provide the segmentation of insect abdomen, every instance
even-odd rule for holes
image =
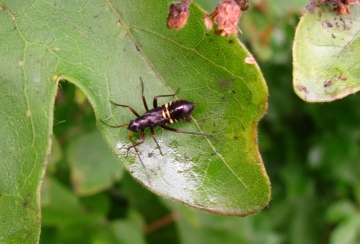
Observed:
[[[191,120],[191,119],[190,115],[194,108],[195,108],[195,104],[187,101],[185,100],[176,100],[163,105],[162,104],[163,109],[162,114],[163,117],[169,119],[169,123],[173,123],[183,119]]]

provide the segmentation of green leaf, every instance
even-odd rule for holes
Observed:
[[[131,145],[125,128],[113,129],[100,124],[100,128],[109,144],[132,175],[153,191],[164,196],[201,209],[227,215],[247,215],[261,210],[268,203],[270,196],[270,186],[257,146],[257,124],[267,107],[267,89],[257,64],[245,64],[245,58],[251,56],[235,37],[226,38],[205,32],[203,21],[204,13],[194,4],[190,5],[191,14],[186,27],[179,31],[166,29],[166,21],[169,1],[65,1],[27,1],[1,0],[0,5],[4,8],[0,13],[0,82],[1,122],[0,135],[2,139],[0,150],[1,159],[0,182],[0,236],[2,242],[37,242],[40,226],[39,199],[40,185],[51,148],[54,101],[59,80],[68,80],[80,88],[88,98],[98,118],[112,124],[123,124],[135,117],[127,108],[112,107],[109,100],[132,106],[143,114],[139,77],[143,77],[147,99],[159,94],[170,94],[180,87],[179,98],[194,102],[197,106],[193,114],[193,121],[174,124],[174,128],[213,134],[215,138],[173,133],[159,129],[155,131],[164,155],[160,155],[151,137],[137,148],[146,167],[144,168],[132,149],[127,157],[125,149]],[[170,101],[162,98],[160,103]],[[146,168],[149,178],[145,175]]]
[[[354,206],[352,202],[345,200],[341,201],[339,201],[334,203],[328,207],[326,215],[328,220],[332,222],[340,222],[342,219],[351,218],[351,217],[356,215],[357,214],[357,210],[355,206]]]
[[[67,154],[71,167],[71,178],[74,189],[79,195],[89,195],[94,194],[111,186],[113,182],[118,180],[121,176],[123,171],[121,166],[114,156],[110,152],[107,146],[104,142],[99,132],[96,131],[91,133],[85,134],[71,142]]]
[[[140,229],[130,220],[123,220],[121,221],[120,220],[112,222],[111,227],[116,243],[134,243],[138,244],[145,243],[145,241],[142,233]]]
[[[41,191],[42,195],[41,197],[42,211],[43,211],[42,222],[45,225],[55,225],[59,224],[63,226],[69,225],[72,223],[86,222],[82,218],[85,212],[82,208],[79,199],[68,189],[56,180],[50,177],[46,177],[44,180]]]
[[[331,6],[326,4],[316,9],[316,13],[307,12],[302,18],[297,29],[293,49],[294,63],[294,78],[293,83],[296,94],[305,101],[314,102],[318,102],[331,101],[342,98],[350,94],[357,92],[360,88],[360,71],[354,64],[358,63],[360,59],[360,55],[358,51],[360,44],[360,5],[351,5],[352,14],[340,17],[331,11]]]
[[[213,134],[215,138],[178,134],[167,131],[155,130],[164,156],[160,153],[151,137],[138,147],[144,167],[132,149],[127,159],[126,155],[127,149],[131,144],[125,135],[126,128],[118,129],[118,135],[113,134],[115,129],[102,126],[110,143],[133,176],[157,193],[195,207],[209,211],[229,215],[245,215],[256,212],[266,205],[269,198],[269,183],[262,165],[256,142],[256,126],[266,107],[267,90],[257,66],[246,64],[244,59],[251,56],[234,37],[228,39],[211,34],[206,34],[202,21],[203,13],[193,5],[187,27],[179,31],[164,29],[167,6],[153,4],[148,6],[141,4],[136,8],[114,5],[114,12],[119,16],[122,27],[129,30],[128,39],[133,41],[140,50],[139,54],[146,59],[156,73],[144,75],[138,72],[131,77],[123,78],[129,82],[120,83],[116,77],[109,77],[109,99],[120,104],[129,104],[137,111],[144,111],[140,95],[141,91],[139,76],[143,78],[145,85],[145,97],[150,98],[160,94],[172,94],[180,87],[179,98],[194,102],[197,106],[193,114],[193,123],[180,122],[172,126],[185,131],[193,131]],[[113,107],[112,113],[109,112],[106,122],[112,125],[120,125],[135,117],[127,108]],[[115,67],[120,76],[123,65],[128,70],[127,60]],[[165,13],[154,16],[147,22],[149,15],[158,9]],[[150,69],[139,64],[133,72]],[[138,52],[134,47],[125,50]],[[131,91],[128,95],[123,91]],[[131,57],[136,57],[136,52]]]
[[[50,152],[53,104],[56,93],[56,83],[49,78],[53,75],[53,68],[56,64],[56,58],[40,43],[29,42],[22,34],[19,21],[22,10],[17,8],[28,7],[28,3],[22,3],[19,7],[11,6],[15,12],[19,14],[19,19],[9,10],[0,11],[0,101],[1,105],[0,112],[0,119],[1,125],[0,134],[1,138],[0,155],[0,242],[9,243],[37,242],[40,228],[40,216],[39,212],[40,206],[40,180],[44,173],[46,163]],[[15,1],[9,1],[12,6]],[[0,1],[1,6],[5,5]]]
[[[347,244],[358,243],[360,239],[360,231],[359,233],[360,225],[360,218],[359,214],[356,214],[342,222],[338,225],[336,227],[333,231],[330,236],[330,242],[328,243],[342,243]]]
[[[49,177],[45,177],[42,189],[42,223],[44,228],[55,230],[50,236],[42,232],[43,235],[41,241],[45,243],[49,242],[60,243],[71,243],[82,242],[87,243],[94,242],[98,243],[103,239],[109,238],[106,243],[112,242],[108,240],[111,239],[115,236],[107,231],[111,225],[105,221],[105,216],[108,212],[109,200],[105,195],[93,195],[91,202],[89,198],[81,199],[81,200],[68,188],[55,179]]]

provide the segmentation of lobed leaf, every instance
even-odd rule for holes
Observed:
[[[126,157],[126,149],[131,145],[125,128],[115,129],[98,124],[105,138],[120,160],[133,176],[151,190],[161,195],[207,211],[228,215],[246,215],[260,211],[268,203],[270,196],[270,185],[258,150],[257,139],[257,124],[267,107],[267,89],[257,64],[245,64],[245,58],[252,57],[235,37],[226,38],[205,32],[202,19],[204,14],[194,3],[190,9],[191,13],[187,26],[179,31],[169,30],[165,27],[169,1],[78,1],[74,2],[42,0],[34,1],[2,1],[0,16],[0,89],[1,155],[0,172],[0,242],[37,242],[40,229],[40,183],[44,173],[51,148],[54,101],[59,80],[68,80],[80,88],[86,95],[93,107],[98,118],[113,124],[122,124],[127,122],[135,116],[126,108],[112,107],[108,100],[130,105],[140,113],[144,112],[140,95],[141,89],[139,77],[145,81],[145,96],[149,99],[158,94],[170,94],[180,88],[177,98],[185,99],[196,103],[192,122],[179,122],[173,127],[186,131],[193,131],[213,134],[215,139],[192,135],[178,134],[158,129],[154,132],[165,155],[161,155],[151,137],[138,147],[145,169],[133,151]]]

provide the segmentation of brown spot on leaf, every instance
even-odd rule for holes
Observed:
[[[338,77],[339,79],[345,81],[343,80],[347,80],[347,77],[343,74],[342,74]]]
[[[296,87],[297,90],[307,92],[307,88],[304,86],[299,85],[297,86]]]
[[[230,83],[227,81],[222,79],[222,80],[219,81],[218,84],[221,88],[229,88],[230,87]]]
[[[332,80],[329,80],[324,82],[324,87],[328,87],[332,85]]]
[[[328,28],[332,28],[333,26],[330,22],[326,21],[325,23]]]

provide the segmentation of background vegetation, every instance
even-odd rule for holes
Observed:
[[[159,197],[148,191],[136,182],[116,163],[115,158],[105,144],[99,134],[92,109],[79,89],[68,83],[62,81],[56,101],[53,149],[42,191],[42,229],[40,242],[45,243],[111,243],[290,243],[355,243],[360,241],[360,215],[359,211],[360,189],[360,170],[358,166],[360,155],[360,132],[359,128],[360,112],[358,106],[360,99],[356,94],[335,102],[322,104],[311,104],[303,102],[293,92],[292,81],[291,50],[296,25],[307,1],[271,1],[271,5],[253,0],[250,11],[244,12],[240,26],[243,32],[240,37],[253,53],[259,63],[269,88],[269,109],[259,126],[259,141],[261,154],[272,185],[272,199],[269,206],[256,215],[244,218],[226,217],[205,213]],[[107,172],[96,174],[96,163],[112,165]],[[202,6],[209,11],[216,5],[215,1],[207,2]],[[110,175],[105,179],[96,179],[98,175]],[[105,186],[107,190],[99,192]]]

